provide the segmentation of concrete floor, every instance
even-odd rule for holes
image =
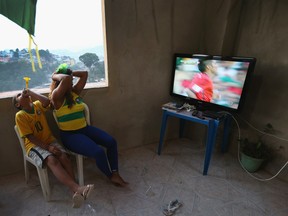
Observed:
[[[100,173],[91,159],[84,159],[84,175],[86,184],[91,183],[95,184],[95,189],[80,209],[72,209],[71,192],[57,181],[50,172],[49,176],[52,194],[50,203],[44,200],[35,169],[31,167],[31,178],[27,186],[24,179],[24,172],[0,178],[0,215],[19,216],[29,216],[33,215],[54,216],[94,215],[103,216],[157,216],[163,215],[162,210],[171,200],[178,199],[184,204],[174,215],[179,216],[245,216],[249,215],[258,216],[288,216],[288,183],[275,179],[265,182],[256,180],[249,176],[240,166],[237,159],[229,154],[222,154],[215,151],[213,155],[207,176],[202,175],[204,147],[190,142],[192,141],[182,139],[168,142],[164,146],[161,156],[156,155],[157,144],[119,151],[119,160],[120,172],[124,179],[130,182],[128,188],[120,188],[113,185]],[[266,173],[257,173],[267,177],[271,177]]]

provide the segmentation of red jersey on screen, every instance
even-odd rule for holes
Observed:
[[[203,73],[197,73],[193,78],[192,80],[184,80],[182,81],[182,85],[184,88],[188,88],[192,91],[193,91],[197,98],[197,99],[202,100],[208,102],[210,102],[212,98],[213,94],[213,84],[210,78],[207,74]]]

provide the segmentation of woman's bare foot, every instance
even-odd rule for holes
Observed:
[[[116,185],[117,186],[119,186],[124,187],[128,185],[129,183],[123,180],[121,176],[120,176],[118,172],[112,172],[112,175],[110,179],[112,183]]]

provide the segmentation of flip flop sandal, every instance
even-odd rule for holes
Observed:
[[[84,199],[84,198],[80,193],[76,192],[75,192],[72,199],[73,201],[72,207],[74,208],[78,208],[81,207],[82,203],[83,205]]]
[[[171,201],[168,206],[168,210],[173,211],[175,211],[182,206],[182,203],[176,199],[176,200]]]
[[[163,211],[162,211],[164,215],[169,216],[173,215],[176,211],[179,208],[183,205],[182,202],[181,202],[176,199],[176,200],[171,201],[167,207],[168,208],[163,209]]]
[[[87,198],[88,198],[91,192],[94,188],[94,185],[92,184],[90,184],[86,186],[82,193],[82,195],[85,201]]]
[[[163,211],[162,211],[165,216],[170,216],[174,214],[175,212],[174,211],[170,211],[167,209],[163,209]]]

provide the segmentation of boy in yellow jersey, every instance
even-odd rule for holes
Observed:
[[[26,88],[22,93],[20,93],[13,97],[12,102],[15,107],[20,110],[15,114],[15,121],[21,137],[24,139],[25,147],[28,156],[34,160],[39,167],[48,166],[59,181],[69,187],[72,192],[74,192],[73,199],[73,207],[76,208],[80,207],[84,200],[87,198],[94,186],[93,185],[79,186],[75,181],[74,174],[71,162],[65,150],[55,139],[48,125],[46,118],[45,113],[50,102],[46,96],[36,93]],[[33,98],[35,101],[31,102]]]

